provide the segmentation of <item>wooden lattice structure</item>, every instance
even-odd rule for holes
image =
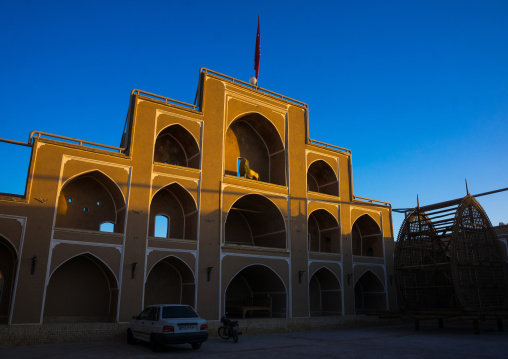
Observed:
[[[399,308],[406,311],[445,310],[477,311],[504,310],[508,309],[508,283],[507,264],[503,256],[499,242],[486,213],[474,197],[469,194],[462,199],[416,208],[407,212],[399,233],[394,256],[395,278],[398,292]]]

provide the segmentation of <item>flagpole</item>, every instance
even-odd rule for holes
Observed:
[[[261,57],[260,44],[260,16],[258,13],[258,22],[256,39],[256,43],[254,61],[254,66],[256,82],[256,87],[259,87],[258,81],[259,73],[260,55]]]

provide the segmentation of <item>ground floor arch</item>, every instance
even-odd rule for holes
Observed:
[[[17,254],[10,242],[1,236],[0,237],[0,324],[7,324],[9,320],[12,302],[12,295],[14,288],[15,276],[16,272]]]
[[[165,303],[178,304],[187,304],[195,307],[195,280],[194,275],[190,268],[181,260],[173,256],[169,256],[159,261],[153,266],[148,275],[145,285],[145,290],[144,305]]]
[[[225,297],[225,311],[228,316],[249,318],[276,317],[283,318],[287,317],[288,309],[288,301],[287,290],[281,278],[269,267],[262,265],[251,265],[238,272],[230,282],[226,290]]]
[[[68,260],[58,267],[51,275],[46,292],[44,312],[44,322],[115,322],[117,314],[118,292],[117,279],[106,264],[92,254],[87,253],[79,255]]]
[[[309,312],[311,316],[336,316],[342,314],[342,295],[340,283],[337,278],[329,269],[321,268],[313,274],[309,282]]]
[[[385,289],[381,281],[374,273],[369,270],[367,270],[355,284],[355,308],[356,314],[365,314],[372,313],[378,310],[386,310],[386,296]]]

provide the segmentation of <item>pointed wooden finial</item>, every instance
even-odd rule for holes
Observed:
[[[417,193],[417,206],[418,210],[420,207],[419,202],[419,198]]]
[[[467,179],[465,179],[465,182],[467,194],[468,196],[469,194],[468,188]]]

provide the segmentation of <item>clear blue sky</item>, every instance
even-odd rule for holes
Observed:
[[[253,65],[257,15],[261,15],[261,43],[260,86],[307,103],[310,109],[310,138],[353,150],[354,194],[391,202],[394,208],[415,206],[418,193],[421,206],[466,195],[464,181],[466,177],[472,194],[508,187],[508,1],[360,1],[79,1],[0,1],[0,120],[0,137],[25,142],[30,132],[36,130],[117,146],[123,129],[131,89],[135,88],[187,102],[193,102],[200,68],[205,67],[246,81],[254,74]],[[23,193],[30,149],[0,144],[3,165],[9,166],[0,179],[0,192]],[[508,192],[479,198],[494,225],[508,221]],[[401,215],[394,215],[395,236],[402,221]]]

